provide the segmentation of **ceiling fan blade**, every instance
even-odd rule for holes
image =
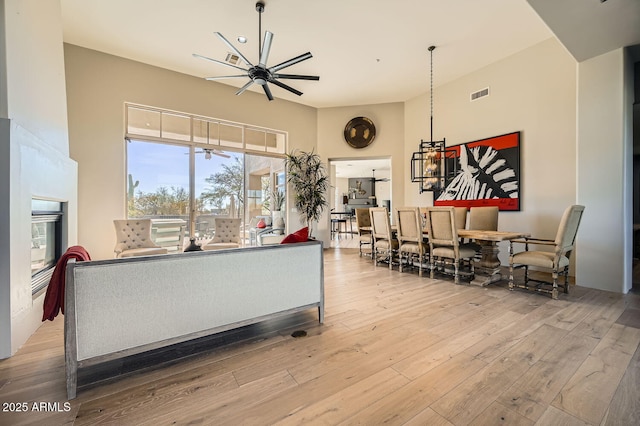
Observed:
[[[321,78],[318,76],[301,75],[287,74],[272,74],[274,78],[292,79],[305,80],[313,80],[317,81]]]
[[[273,37],[273,33],[266,31],[259,62],[259,65],[266,68],[266,65],[270,51],[271,46]]]
[[[211,153],[218,156],[225,158],[231,158],[231,156],[227,154],[222,151],[217,150],[213,149],[215,150],[211,150]]]
[[[231,49],[247,64],[251,67],[253,67],[253,64],[237,49],[220,33],[219,32],[215,32],[216,35]]]
[[[267,97],[269,101],[272,101],[274,99],[272,94],[267,84],[266,83],[262,85],[262,86]]]
[[[223,79],[232,78],[245,77],[245,78],[249,76],[246,74],[243,75],[235,75],[223,76],[207,77],[204,79],[211,81]]]
[[[250,80],[250,81],[240,88],[236,93],[236,95],[240,95],[241,94],[249,87],[254,83],[253,80]]]
[[[312,58],[312,54],[309,52],[306,53],[298,56],[282,63],[269,68],[269,71],[273,73],[281,69],[288,67],[305,60]]]
[[[237,66],[231,64],[226,62],[221,61],[207,57],[197,54],[193,53],[192,56],[202,59],[206,60],[219,64],[234,68],[248,72],[248,70],[244,68]]]
[[[277,80],[273,79],[272,78],[269,82],[274,84],[295,94],[299,96],[301,96],[303,93]]]

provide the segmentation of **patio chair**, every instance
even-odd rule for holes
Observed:
[[[422,277],[423,261],[427,252],[427,244],[423,241],[422,216],[418,207],[403,207],[396,209],[397,227],[397,238],[399,242],[399,270],[403,273],[403,259],[405,259],[407,266],[417,266],[419,274]],[[417,257],[417,264],[414,262]]]
[[[473,259],[475,255],[475,251],[466,244],[461,244],[457,232],[457,228],[455,218],[455,211],[453,207],[434,207],[426,209],[427,219],[427,226],[430,250],[430,277],[433,278],[437,267],[441,272],[447,272],[447,258],[453,265],[454,284],[459,284],[460,280],[460,269],[463,259],[469,259],[470,276],[472,279],[474,272],[474,264]]]
[[[151,219],[141,219],[131,218],[133,219],[114,220],[117,242],[114,251],[117,258],[121,258],[137,256],[143,256],[161,254],[167,254],[168,250],[154,243],[151,237],[152,227],[152,223]]]
[[[372,230],[373,242],[372,255],[374,263],[377,267],[380,253],[384,256],[384,261],[388,262],[390,270],[393,266],[393,258],[399,247],[398,241],[393,235],[388,210],[384,207],[369,208]]]
[[[585,206],[579,205],[572,205],[565,210],[561,220],[554,240],[528,237],[520,240],[511,240],[509,248],[510,255],[509,264],[510,268],[509,281],[509,289],[519,288],[551,294],[553,300],[558,298],[558,278],[560,274],[564,275],[564,283],[562,287],[565,294],[569,292],[568,274],[571,254],[573,250],[578,229]],[[544,270],[551,270],[552,282],[544,280],[529,278],[529,266],[540,268]],[[525,268],[524,283],[515,284],[513,271],[517,268]],[[529,251],[529,244],[551,247],[554,251]],[[525,251],[513,255],[513,243],[525,243]],[[535,287],[529,287],[529,280],[538,283]]]
[[[236,248],[240,247],[240,226],[242,219],[238,218],[215,218],[215,233],[213,239],[202,247],[203,250],[217,250],[231,248]]]

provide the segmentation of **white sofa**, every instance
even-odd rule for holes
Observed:
[[[65,352],[68,398],[73,399],[77,394],[77,369],[107,361],[308,309],[318,308],[320,322],[324,322],[323,254],[321,241],[303,243],[196,252],[73,263],[67,265],[65,303]]]

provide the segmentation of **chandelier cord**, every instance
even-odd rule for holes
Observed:
[[[430,46],[428,49],[430,53],[430,140],[433,141],[433,51],[435,48],[435,46]]]

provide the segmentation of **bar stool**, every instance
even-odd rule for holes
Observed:
[[[344,218],[341,217],[337,218],[332,218],[331,221],[331,231],[332,239],[335,233],[337,233],[339,239],[341,231],[342,232],[347,232],[346,231],[346,224],[347,220]],[[344,231],[343,230],[343,223],[344,225]]]

